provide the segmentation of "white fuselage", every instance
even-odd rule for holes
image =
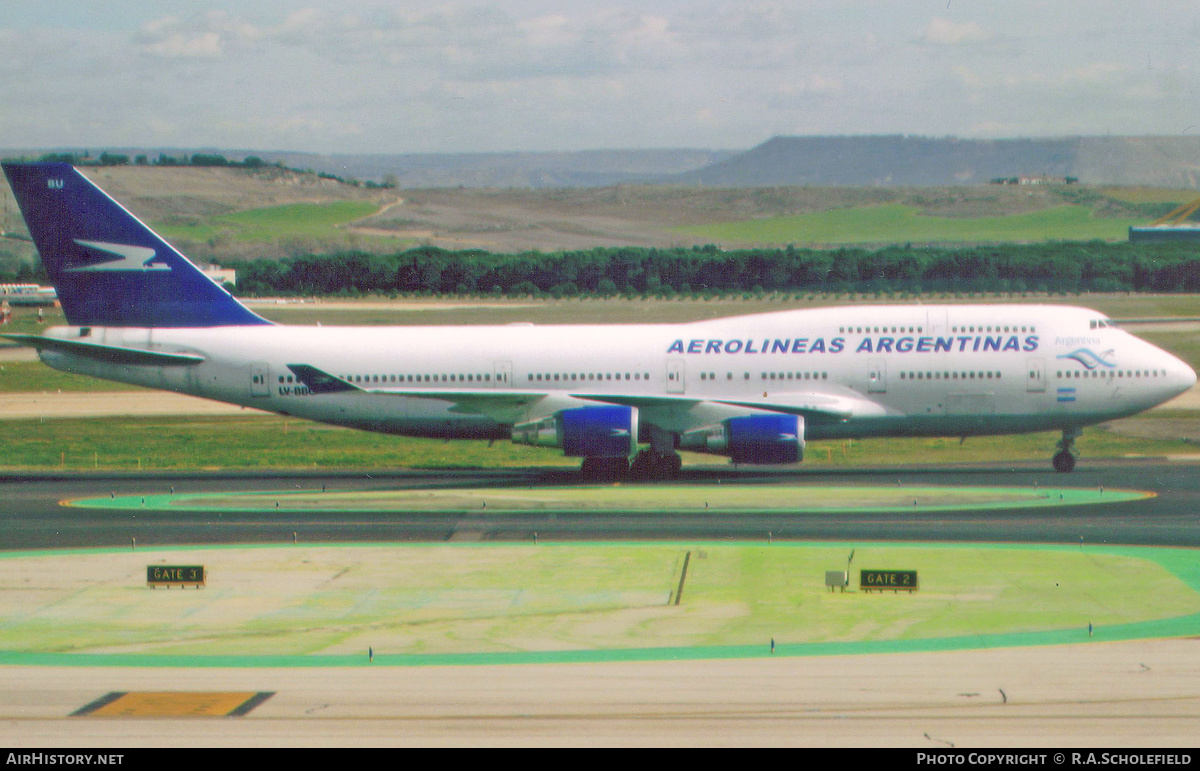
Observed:
[[[1101,314],[1082,308],[1032,305],[842,306],[788,311],[677,324],[360,327],[257,326],[200,328],[55,328],[48,336],[118,346],[203,355],[205,361],[194,365],[138,366],[108,363],[55,350],[42,350],[43,361],[59,369],[204,397],[334,424],[408,435],[446,437],[507,437],[513,425],[563,408],[615,395],[637,400],[643,423],[677,435],[739,413],[784,409],[806,414],[806,438],[933,435],[958,436],[1075,428],[1141,412],[1192,387],[1196,374],[1181,360],[1111,325]],[[308,364],[363,390],[313,394],[287,366]],[[531,398],[470,409],[453,399],[423,397],[420,392],[525,393]]]

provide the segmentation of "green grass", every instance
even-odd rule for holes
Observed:
[[[558,450],[517,445],[507,441],[453,441],[400,437],[322,425],[302,419],[249,415],[230,417],[120,417],[81,419],[4,421],[0,439],[0,468],[35,470],[266,469],[332,469],[578,467],[579,459],[564,457]],[[972,438],[961,444],[958,439],[881,439],[809,442],[804,461],[805,467],[974,463],[999,461],[1049,464],[1058,432],[1025,435]],[[1091,458],[1196,454],[1196,445],[1180,440],[1144,439],[1089,428],[1076,443],[1084,463]],[[685,452],[684,464],[728,467],[725,458]]]
[[[236,241],[266,241],[291,238],[334,238],[343,236],[337,226],[368,216],[378,210],[378,206],[369,202],[343,201],[325,204],[292,204],[260,208],[213,217],[195,224],[159,223],[154,226],[165,238],[193,241],[208,241],[224,234]]]
[[[76,393],[108,391],[147,391],[148,389],[55,370],[37,361],[9,361],[0,363],[0,393],[17,393],[68,392]]]
[[[848,208],[802,215],[710,224],[677,228],[679,232],[701,238],[758,243],[816,243],[820,244],[982,242],[1033,242],[1050,240],[1083,241],[1094,239],[1125,240],[1130,225],[1141,224],[1139,219],[1096,219],[1086,206],[1064,206],[1033,213],[998,217],[952,218],[921,215],[916,207],[895,204]]]
[[[226,511],[293,512],[310,511],[341,512],[377,511],[443,513],[457,518],[465,511],[478,512],[480,516],[514,513],[646,512],[783,513],[842,511],[912,511],[918,504],[922,510],[1042,507],[1139,500],[1152,494],[1135,491],[1039,487],[928,487],[924,486],[791,484],[743,485],[673,484],[669,485],[609,484],[542,486],[528,488],[408,489],[320,492],[313,490],[124,496],[72,499],[70,506],[121,510],[140,506],[149,511]]]
[[[1119,623],[1196,612],[1200,596],[1155,564],[1084,552],[973,548],[949,549],[869,547],[855,549],[853,568],[918,570],[921,589],[913,595],[856,595],[851,598],[825,591],[816,579],[826,570],[844,568],[848,550],[806,548],[794,553],[762,547],[705,550],[685,591],[685,598],[701,597],[710,604],[725,606],[734,620],[706,638],[706,644],[729,644],[731,637],[760,641],[782,626],[776,637],[803,642],[923,638],[1032,631],[1043,629]],[[1126,578],[1139,588],[1119,585]],[[1158,607],[1141,607],[1144,600]]]
[[[0,467],[35,469],[121,470],[180,469],[293,469],[447,467],[577,465],[578,460],[565,458],[555,451],[498,441],[490,448],[487,441],[453,441],[407,438],[328,426],[303,420],[249,414],[235,417],[123,417],[57,420],[6,420],[0,440]]]
[[[1045,463],[1049,469],[1048,461],[1061,434],[1057,432],[1005,436],[969,437],[964,443],[957,438],[877,438],[839,442],[810,442],[806,450],[804,465],[829,465],[843,467],[870,465],[952,464],[1002,462]],[[1195,444],[1183,440],[1145,439],[1117,434],[1098,428],[1088,428],[1076,442],[1081,465],[1086,465],[1087,459],[1200,454]]]
[[[764,645],[773,637],[780,645],[878,642],[1011,635],[1143,623],[1200,613],[1200,593],[1153,559],[1159,550],[1054,548],[702,543],[694,544],[390,545],[341,547],[223,548],[188,551],[104,551],[73,554],[70,573],[48,570],[61,556],[12,554],[0,561],[0,652],[127,653],[199,656],[357,654],[372,646],[378,654],[428,654]],[[921,588],[914,594],[830,593],[824,587],[824,571],[844,569],[854,548],[853,578],[859,568],[918,570]],[[144,586],[146,564],[183,561],[208,567],[208,587],[201,591],[151,591]],[[686,553],[691,552],[680,604],[673,603]]]
[[[1180,189],[1133,186],[1102,186],[1095,189],[1101,194],[1109,198],[1124,202],[1137,204],[1152,203],[1161,203],[1179,205],[1194,200],[1197,192],[1193,189]]]
[[[1134,327],[1132,332],[1149,342],[1168,351],[1186,362],[1194,369],[1200,371],[1200,334],[1193,330],[1187,331],[1169,331],[1165,332],[1155,331],[1140,332]]]

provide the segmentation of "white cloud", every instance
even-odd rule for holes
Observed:
[[[212,31],[188,35],[178,33],[170,35],[151,43],[147,43],[143,48],[147,52],[161,56],[176,58],[213,58],[221,56],[223,52],[219,34]]]
[[[981,26],[975,22],[966,22],[958,23],[942,18],[934,18],[927,26],[922,37],[922,41],[934,45],[946,45],[950,46],[983,41],[988,39],[992,36]]]
[[[533,18],[519,21],[519,27],[531,44],[541,46],[559,46],[575,44],[580,40],[578,30],[574,29],[568,17],[560,13],[537,16]]]
[[[270,0],[244,0],[214,12],[206,0],[108,0],[105,14],[54,11],[55,4],[26,3],[27,20],[0,19],[0,119],[6,144],[134,144],[142,142],[332,151],[451,151],[646,146],[747,147],[779,132],[985,134],[1015,126],[1012,133],[1171,132],[1200,96],[1200,69],[1195,66],[1196,29],[1182,0],[1139,6],[1096,0],[1086,17],[1037,0],[937,6],[936,17],[914,13],[912,4],[857,0],[747,0],[600,0],[586,5],[545,0],[310,0],[293,5]]]
[[[225,11],[211,11],[185,20],[175,16],[170,16],[153,19],[143,24],[134,36],[134,42],[141,51],[160,57],[189,59],[196,58],[217,58],[226,54],[231,47],[249,44],[261,36],[260,30],[254,25],[241,20]]]

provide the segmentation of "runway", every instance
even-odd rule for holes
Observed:
[[[691,485],[856,484],[911,486],[985,486],[1023,488],[1054,485],[1082,488],[1137,489],[1155,493],[1152,499],[1057,508],[940,511],[785,513],[747,514],[732,517],[694,513],[637,512],[560,514],[473,512],[451,517],[441,513],[396,513],[376,511],[302,512],[147,512],[139,506],[101,511],[62,507],[60,500],[83,497],[315,489],[347,491],[474,486],[526,488],[576,483],[575,474],[561,470],[289,474],[214,473],[121,475],[55,474],[8,475],[0,478],[0,549],[55,548],[101,546],[207,544],[355,541],[524,540],[543,539],[580,540],[641,538],[950,541],[1118,544],[1200,546],[1200,476],[1194,463],[1159,460],[1083,461],[1074,473],[1064,477],[1040,465],[980,467],[770,471],[709,468],[686,471],[681,481]]]
[[[334,668],[0,667],[0,733],[13,746],[576,746],[888,746],[930,750],[975,747],[1192,746],[1200,726],[1200,670],[1195,639],[1102,642],[1080,644],[982,650],[847,656],[772,656],[728,660],[408,667],[373,664]],[[863,484],[1032,487],[1131,488],[1155,492],[1152,498],[1124,502],[988,511],[842,512],[727,516],[636,514],[398,514],[378,511],[314,512],[150,512],[140,507],[99,510],[63,507],[62,499],[111,495],[311,489],[352,490],[475,485],[524,487],[570,484],[574,477],[559,470],[418,472],[375,474],[273,474],[11,475],[0,479],[0,549],[11,550],[106,546],[145,548],[189,544],[498,540],[694,539],[698,540],[979,541],[1200,546],[1200,476],[1192,463],[1161,460],[1084,461],[1067,480],[1042,466],[773,471],[702,468],[685,473],[687,485]],[[242,718],[70,716],[109,693],[228,691],[270,694]]]

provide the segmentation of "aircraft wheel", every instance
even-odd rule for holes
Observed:
[[[635,457],[630,467],[630,473],[632,478],[636,480],[641,480],[653,478],[655,468],[654,457],[652,453],[648,450],[641,450]]]
[[[580,471],[583,478],[598,480],[615,480],[624,478],[629,472],[629,462],[624,458],[588,457],[583,460]]]
[[[1053,466],[1056,471],[1062,473],[1069,473],[1074,469],[1076,461],[1075,455],[1065,450],[1058,453],[1053,456]]]
[[[630,473],[633,479],[640,480],[661,480],[672,479],[678,476],[682,465],[682,459],[676,452],[665,455],[659,455],[650,450],[643,450],[638,453],[630,467]]]
[[[625,479],[629,475],[630,469],[630,465],[627,458],[619,457],[605,459],[606,479],[615,480]]]

